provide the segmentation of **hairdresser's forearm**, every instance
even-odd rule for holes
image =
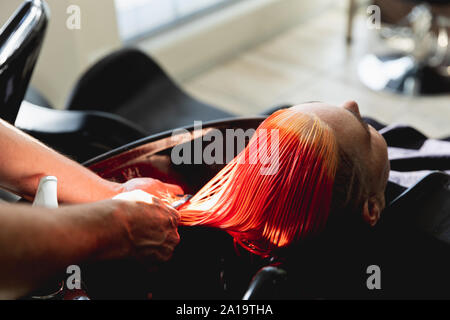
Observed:
[[[40,178],[47,175],[52,175],[58,177],[58,196],[59,200],[67,203],[89,202],[109,198],[118,193],[120,186],[102,179],[84,167],[52,150],[41,143],[0,119],[0,140],[1,144],[0,161],[0,187],[4,188],[31,200],[36,192]]]
[[[64,207],[59,209],[45,209],[19,205],[0,205],[0,298],[16,298],[27,294],[43,284],[53,276],[65,270],[67,266],[85,261],[119,258],[127,255],[129,250],[127,234],[117,212],[119,203],[115,201],[107,201],[94,204]]]

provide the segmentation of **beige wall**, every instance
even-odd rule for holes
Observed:
[[[52,103],[56,108],[62,108],[72,87],[82,72],[97,59],[108,52],[115,49],[121,45],[119,38],[116,22],[114,0],[46,0],[52,13],[47,34],[39,61],[32,79],[32,84],[42,92]],[[69,16],[66,9],[73,4],[78,5],[81,10],[81,30],[71,30],[66,27],[66,22]],[[21,0],[0,1],[0,21],[2,25],[7,19],[22,2]]]
[[[138,44],[142,49],[150,54],[163,65],[170,74],[180,81],[186,80],[219,63],[270,38],[291,27],[315,15],[336,0],[316,0],[312,1],[300,0],[246,0],[234,5],[230,6],[218,13],[197,20],[187,25],[168,32],[162,37],[157,37],[142,41]]]

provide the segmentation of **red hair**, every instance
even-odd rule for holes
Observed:
[[[265,256],[274,249],[287,246],[305,237],[316,234],[325,226],[330,209],[333,185],[338,161],[337,143],[332,130],[318,118],[292,109],[283,109],[270,116],[259,126],[247,147],[211,180],[187,203],[179,210],[181,217],[181,225],[201,225],[219,228],[227,231],[242,246],[254,253]],[[268,160],[278,161],[277,170],[267,173]]]

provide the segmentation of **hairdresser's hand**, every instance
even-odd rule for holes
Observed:
[[[137,179],[132,179],[121,185],[121,192],[127,192],[135,190],[142,190],[154,196],[162,199],[177,198],[185,194],[181,187],[177,186],[178,185],[164,183],[159,180],[151,178],[135,178]]]
[[[108,200],[78,205],[65,205],[54,209],[18,204],[0,204],[0,248],[10,248],[6,250],[0,250],[0,299],[8,299],[22,297],[62,272],[70,265],[99,261],[111,260],[115,261],[134,257],[150,269],[158,268],[159,262],[168,260],[179,241],[179,236],[177,232],[178,215],[176,211],[168,207],[159,200],[147,194],[146,202],[125,200]]]
[[[134,257],[152,267],[159,262],[164,262],[170,259],[174,250],[180,239],[177,230],[179,219],[179,215],[176,210],[168,206],[155,197],[151,197],[150,201],[146,200],[146,202],[139,201],[115,200],[113,201],[119,201],[119,206],[118,215],[126,232],[126,239],[130,244],[130,251],[128,254]]]

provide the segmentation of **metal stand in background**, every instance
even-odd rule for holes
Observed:
[[[434,19],[429,6],[425,4],[415,7],[405,19],[410,28],[410,39],[414,45],[410,51],[381,56],[374,54],[368,54],[361,61],[358,67],[358,74],[361,81],[369,88],[376,91],[388,91],[411,96],[418,95],[450,93],[450,71],[449,50],[447,29],[450,25],[450,19],[442,16],[437,17],[436,22],[439,30],[437,36],[433,35],[432,28]],[[391,31],[395,35],[395,28]],[[404,26],[398,30],[404,30]]]

